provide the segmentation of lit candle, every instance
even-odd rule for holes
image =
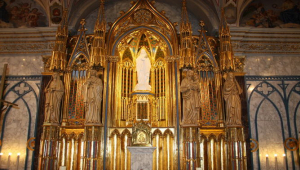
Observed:
[[[269,161],[268,154],[266,154],[266,169],[268,170],[269,168]]]
[[[1,165],[1,160],[3,153],[0,153],[0,169],[1,167],[2,163]]]
[[[12,153],[9,153],[8,156],[7,168],[9,169],[10,167],[10,161]]]
[[[19,165],[20,153],[18,153],[17,156],[17,170],[19,169]]]
[[[286,168],[286,154],[283,154],[283,170],[287,169]]]
[[[277,158],[277,154],[273,155],[275,156],[275,170],[278,170],[278,165]]]

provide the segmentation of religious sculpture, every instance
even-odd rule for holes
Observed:
[[[85,108],[85,124],[100,124],[100,113],[101,109],[102,93],[103,88],[102,81],[101,79],[96,76],[97,72],[96,70],[91,70],[90,73],[90,78],[87,79],[83,86],[84,89],[83,89]]]
[[[49,123],[59,123],[60,110],[61,102],[64,92],[64,87],[63,83],[60,78],[59,73],[55,72],[52,76],[53,79],[45,90],[46,95],[45,114],[45,118],[44,122]]]
[[[229,72],[223,88],[223,93],[226,106],[226,124],[229,125],[241,125],[241,101],[239,95],[240,94],[242,93],[242,90],[239,85],[235,78],[234,74],[231,72]]]
[[[188,70],[187,73],[186,77],[182,80],[180,88],[181,94],[182,92],[183,104],[183,116],[182,125],[197,125],[198,116],[200,104],[199,103],[199,96],[200,90],[199,83],[198,79],[195,79],[194,73],[192,70]]]
[[[144,90],[151,91],[151,87],[149,84],[149,80],[151,65],[151,63],[146,51],[144,48],[142,48],[138,57],[136,60],[136,67],[137,73],[138,83],[135,87],[135,91],[140,90]]]

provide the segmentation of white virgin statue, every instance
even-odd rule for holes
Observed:
[[[142,90],[151,91],[151,87],[149,84],[149,80],[151,65],[151,63],[146,51],[144,50],[146,49],[142,48],[138,57],[136,60],[136,67],[138,80],[138,84],[135,87],[135,91],[140,91]]]

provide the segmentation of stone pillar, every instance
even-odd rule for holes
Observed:
[[[131,170],[141,170],[139,169],[146,170],[152,170],[153,164],[153,153],[156,148],[157,147],[148,147],[130,146],[132,147],[127,147],[131,154]]]

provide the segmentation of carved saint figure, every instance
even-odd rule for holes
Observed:
[[[103,87],[102,80],[96,76],[97,72],[96,70],[91,70],[90,73],[90,78],[88,78],[84,84],[83,89],[84,98],[85,108],[85,114],[86,112],[85,119],[85,124],[100,124],[100,114],[102,97],[102,93]]]
[[[181,94],[182,92],[183,104],[183,117],[182,124],[185,125],[197,125],[198,116],[200,104],[199,103],[200,88],[198,79],[194,77],[194,73],[192,70],[188,70],[187,73],[186,77],[182,80],[180,88]]]
[[[224,98],[226,106],[226,124],[229,125],[241,125],[241,101],[239,95],[240,93],[241,95],[242,91],[232,72],[230,72],[224,84],[223,90]]]
[[[59,123],[60,109],[62,99],[64,92],[64,88],[63,83],[60,79],[59,73],[54,73],[52,76],[53,79],[45,90],[46,97],[45,110],[45,118],[44,122],[51,123]]]
[[[151,65],[151,63],[146,51],[144,50],[146,49],[142,48],[138,57],[136,60],[136,67],[137,73],[138,83],[135,87],[135,90],[146,90],[151,91],[151,87],[149,84],[149,80]]]

